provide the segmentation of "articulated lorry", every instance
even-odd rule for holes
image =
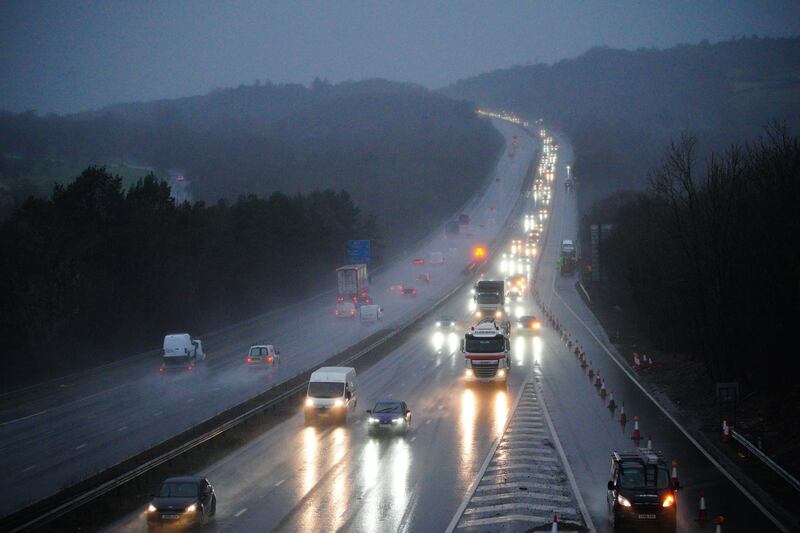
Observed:
[[[351,302],[356,306],[364,304],[371,304],[372,302],[368,292],[369,288],[369,283],[366,264],[343,265],[337,269],[337,275],[338,287],[337,302],[342,303],[347,302]]]
[[[462,352],[465,357],[465,382],[507,382],[509,372],[511,368],[511,347],[508,335],[508,330],[493,321],[486,320],[470,328],[462,342]]]
[[[577,261],[577,256],[575,244],[572,240],[563,240],[561,245],[560,264],[560,271],[562,275],[571,274],[574,272]]]
[[[490,317],[492,318],[503,319],[505,314],[504,310],[505,302],[505,283],[501,280],[482,280],[477,282],[474,288],[474,300],[476,304],[476,311],[475,316],[479,319]]]

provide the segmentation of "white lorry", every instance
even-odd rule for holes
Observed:
[[[177,334],[169,334],[164,337],[163,346],[163,354],[162,365],[160,371],[163,372],[173,370],[193,370],[197,363],[205,360],[205,354],[203,350],[202,342],[198,339],[192,339],[188,333],[181,333]]]
[[[356,370],[351,367],[322,367],[312,373],[310,377],[304,407],[306,424],[312,422],[318,418],[346,422],[348,413],[353,411],[356,407],[358,394],[357,389]]]
[[[462,345],[462,352],[465,357],[465,382],[497,382],[506,383],[511,366],[511,347],[507,333],[501,325],[488,320],[472,327],[465,335]]]

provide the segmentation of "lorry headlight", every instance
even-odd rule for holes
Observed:
[[[340,399],[336,399],[334,403],[334,407],[342,407],[344,404],[344,402]]]
[[[473,373],[472,369],[469,368],[465,370],[465,376],[468,377],[472,377]]]
[[[477,318],[481,318],[482,317],[482,313],[481,311],[477,311],[475,315]]]
[[[313,407],[314,406],[314,402],[312,398],[307,398],[305,402],[305,406],[309,407]]]
[[[498,377],[504,377],[506,372],[505,369],[499,369],[498,372]]]
[[[497,318],[501,318],[503,315],[502,311],[496,311],[495,316]]]

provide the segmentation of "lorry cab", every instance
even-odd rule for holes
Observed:
[[[465,357],[465,382],[507,382],[508,374],[511,368],[510,353],[510,342],[505,328],[499,324],[488,320],[472,327],[465,335],[462,345],[462,352]]]
[[[355,369],[351,367],[322,367],[312,373],[309,382],[304,407],[306,424],[318,419],[328,419],[332,421],[340,421],[346,423],[348,414],[356,408],[358,396],[356,373]]]

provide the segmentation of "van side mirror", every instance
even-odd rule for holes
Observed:
[[[609,491],[612,491],[616,489],[616,486],[614,482],[612,481],[608,481],[607,487]]]

